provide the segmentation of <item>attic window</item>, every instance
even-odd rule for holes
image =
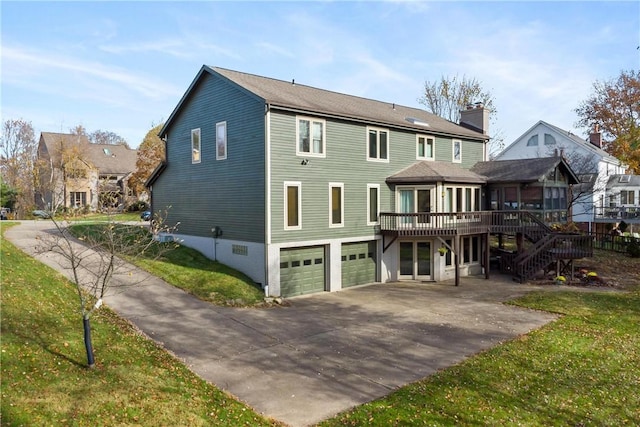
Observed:
[[[630,175],[623,175],[619,177],[619,182],[622,183],[629,183],[630,181]]]
[[[406,120],[411,123],[415,125],[426,127],[427,127],[431,126],[426,122],[417,118],[407,117]]]
[[[583,183],[588,183],[593,181],[594,175],[588,174],[586,175],[584,175],[580,176],[580,181]]]
[[[532,135],[527,142],[527,146],[538,146],[538,135]]]
[[[552,135],[548,134],[545,134],[544,137],[544,144],[547,145],[554,145],[556,144],[556,140],[555,139]]]

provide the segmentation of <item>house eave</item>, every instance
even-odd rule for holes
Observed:
[[[166,168],[168,162],[162,161],[154,170],[149,177],[145,182],[144,186],[147,188],[151,187],[153,184]]]

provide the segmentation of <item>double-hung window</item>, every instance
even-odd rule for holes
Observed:
[[[367,160],[389,162],[389,131],[384,129],[372,128],[367,128]]]
[[[462,142],[459,140],[453,140],[452,143],[452,162],[457,163],[461,163],[462,161]]]
[[[624,205],[631,205],[635,204],[634,201],[634,191],[633,191],[624,190],[620,192],[620,196],[621,204]]]
[[[301,212],[301,182],[284,182],[284,197],[285,201],[284,206],[284,228],[290,230],[302,229]]]
[[[86,205],[86,192],[70,192],[70,196],[71,206],[74,207],[82,207]]]
[[[434,160],[434,154],[435,138],[421,135],[417,135],[417,148],[416,156],[418,160]]]
[[[201,132],[200,128],[191,130],[191,140],[192,162],[194,164],[201,162]]]
[[[329,205],[330,227],[340,227],[344,226],[344,183],[329,183],[329,187],[330,195]]]
[[[380,204],[379,200],[380,184],[367,184],[367,204],[368,208],[367,215],[367,225],[379,225],[379,218]]]
[[[227,126],[226,121],[216,123],[216,160],[223,160],[227,158]]]
[[[300,155],[318,157],[325,157],[325,132],[326,122],[323,120],[304,117],[297,117],[297,154]]]

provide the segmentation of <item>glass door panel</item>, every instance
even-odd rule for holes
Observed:
[[[416,212],[424,213],[427,212],[431,212],[431,189],[418,189],[417,192],[417,201]],[[425,224],[430,222],[430,215],[421,215],[418,219],[419,223]]]
[[[399,242],[400,251],[399,258],[399,280],[431,280],[431,273],[432,256],[431,251],[431,242],[425,241],[417,242]]]
[[[401,277],[406,279],[408,278],[413,279],[414,257],[414,242],[400,242],[400,271],[399,273]]]
[[[414,191],[413,189],[400,189],[399,192],[399,213],[414,213],[415,206]],[[401,224],[412,224],[413,222],[411,217],[407,217],[403,216],[401,220]]]
[[[416,274],[419,279],[431,279],[431,246],[430,242],[416,242],[416,264],[417,270]]]

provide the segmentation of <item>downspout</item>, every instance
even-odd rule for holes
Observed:
[[[265,237],[264,268],[265,280],[264,289],[265,297],[269,297],[269,252],[271,244],[271,149],[270,114],[270,104],[265,103],[265,188]]]

